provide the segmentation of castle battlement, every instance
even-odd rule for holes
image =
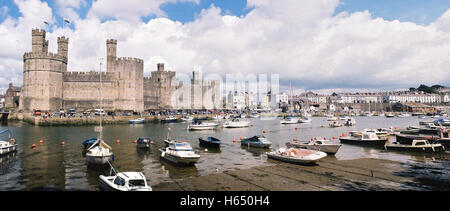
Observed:
[[[42,29],[32,29],[32,36],[44,36],[45,38],[46,32],[46,31]]]
[[[55,53],[37,52],[28,52],[30,53],[25,53],[23,58],[25,59],[23,60],[34,59],[45,59],[58,60],[62,62],[67,63],[67,58],[61,55]]]
[[[106,43],[109,44],[117,44],[117,40],[113,39],[108,39]]]
[[[119,61],[125,61],[134,62],[143,63],[143,60],[138,58],[126,57],[120,57],[116,59]]]
[[[64,36],[60,37],[58,37],[57,40],[58,43],[65,42],[63,43],[68,43],[69,42],[69,38],[67,38]]]
[[[63,81],[66,82],[100,82],[100,72],[95,71],[91,71],[89,72],[68,72],[64,73],[63,77]],[[114,81],[115,79],[114,73],[104,72],[101,73],[102,80],[103,82],[107,82]]]

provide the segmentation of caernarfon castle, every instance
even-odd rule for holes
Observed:
[[[144,60],[136,58],[117,58],[117,40],[110,39],[106,41],[107,54],[106,61],[106,72],[71,72],[67,70],[69,48],[68,50],[69,39],[63,36],[57,39],[58,49],[57,53],[48,53],[48,43],[45,30],[32,29],[32,51],[23,55],[24,64],[23,69],[23,85],[20,91],[19,110],[28,111],[38,108],[44,111],[55,111],[59,109],[74,109],[81,110],[92,109],[101,107],[109,111],[136,111],[141,112],[146,110],[191,108],[196,109],[205,109],[204,102],[213,105],[206,109],[215,109],[221,106],[220,81],[198,81],[198,72],[194,72],[191,86],[192,94],[195,86],[204,92],[213,93],[206,96],[199,96],[187,98],[189,102],[184,102],[182,108],[179,104],[183,97],[173,97],[178,90],[183,89],[183,83],[178,81],[175,72],[164,70],[164,64],[157,64],[157,71],[153,71],[150,77],[144,77]]]

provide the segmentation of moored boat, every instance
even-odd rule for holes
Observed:
[[[143,118],[139,118],[139,119],[130,120],[129,123],[130,124],[143,124],[147,121]]]
[[[334,121],[330,123],[329,126],[333,128],[340,127],[344,126],[343,125],[343,124],[337,121]]]
[[[150,148],[150,145],[151,139],[147,137],[140,137],[136,140],[137,148],[139,148],[143,149]]]
[[[119,172],[114,169],[111,164],[110,176],[99,175],[99,186],[101,190],[106,191],[152,191],[152,189],[147,183],[146,177],[144,176],[142,172]]]
[[[425,140],[413,140],[411,144],[402,144],[398,142],[388,143],[386,143],[385,148],[387,150],[405,151],[416,152],[433,152],[431,153],[445,151],[445,147],[440,144],[431,144],[429,141]]]
[[[88,164],[100,165],[104,165],[110,162],[114,161],[114,155],[112,151],[112,148],[106,144],[103,140],[97,140],[98,144],[94,143],[91,147],[87,149],[86,156],[86,157]]]
[[[308,142],[304,143],[293,143],[292,146],[299,148],[322,151],[326,153],[332,155],[336,154],[342,145],[343,144],[338,144],[334,143],[329,140],[322,138],[314,138],[314,139]]]
[[[359,137],[352,136],[350,137],[340,137],[340,139],[341,143],[359,145],[366,146],[383,147],[388,139],[389,138],[382,138],[378,136],[377,135],[375,132],[362,132],[361,136]]]
[[[246,138],[242,140],[241,141],[241,145],[252,147],[263,148],[268,148],[271,146],[272,142],[268,141],[266,137],[262,136],[254,136],[250,138]]]
[[[298,149],[291,147],[287,147],[285,148],[280,148],[276,150],[271,152],[267,152],[266,154],[269,158],[285,162],[297,164],[313,164],[320,160],[321,159],[327,156],[327,154],[323,152],[319,151],[304,149]],[[289,146],[289,143],[287,143],[287,146]]]
[[[355,126],[356,124],[356,120],[353,118],[347,118],[345,121],[344,125],[347,126]]]
[[[199,139],[199,144],[200,146],[209,147],[219,148],[221,143],[221,140],[218,139],[213,137],[208,137],[207,139],[203,139],[201,136]]]
[[[289,117],[282,119],[280,122],[280,124],[298,124],[299,122],[298,123],[298,118],[290,117]]]
[[[312,121],[312,119],[308,117],[302,117],[304,118],[299,118],[298,121],[300,123],[311,123]]]
[[[178,119],[171,115],[167,117],[160,121],[163,123],[173,123],[178,121]]]
[[[190,130],[213,130],[217,128],[219,124],[214,122],[209,122],[195,121],[187,126],[187,129]]]
[[[240,119],[236,118],[231,121],[228,121],[223,124],[223,127],[226,128],[241,128],[248,127],[250,126],[250,122],[248,121],[244,121]]]
[[[190,144],[186,142],[168,141],[168,147],[161,149],[160,150],[161,153],[160,157],[176,164],[192,165],[196,163],[200,158],[200,155],[195,153],[193,149]]]
[[[17,149],[18,143],[17,145],[15,139],[12,138],[9,129],[5,129],[1,131],[0,130],[0,134],[4,134],[8,133],[8,138],[1,138],[4,140],[0,140],[0,155],[2,155],[17,151]]]

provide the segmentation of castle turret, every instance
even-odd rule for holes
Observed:
[[[57,38],[58,46],[58,54],[66,58],[68,58],[68,48],[69,38],[67,38],[64,36],[60,37]]]
[[[112,39],[108,39],[106,43],[107,45],[107,71],[109,72],[113,72],[114,68],[114,62],[116,61],[117,57],[117,40]]]
[[[47,53],[48,47],[48,41],[45,40],[46,36],[46,32],[43,30],[37,29],[33,29],[32,32],[32,52],[35,53],[43,53],[41,52]]]
[[[39,108],[44,111],[53,111],[62,107],[63,72],[67,72],[67,47],[65,38],[63,39],[58,39],[58,54],[48,53],[48,41],[45,40],[45,36],[46,32],[44,30],[34,29],[32,31],[32,52],[25,53],[23,59],[24,63],[23,70],[24,73],[22,93],[23,103],[20,103],[21,109],[27,111],[31,111],[32,109]]]
[[[157,71],[164,71],[164,63],[158,63],[157,66]]]

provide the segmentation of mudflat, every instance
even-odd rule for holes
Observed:
[[[153,190],[158,191],[317,191],[374,190],[449,190],[450,186],[450,180],[447,178],[440,178],[433,175],[445,174],[446,169],[444,166],[440,167],[425,167],[414,164],[404,163],[386,160],[366,158],[351,160],[339,160],[327,157],[326,159],[322,160],[315,165],[307,166],[291,164],[268,159],[270,166],[259,167],[221,172],[204,176],[179,179],[175,179],[170,182],[161,183],[152,185]]]

